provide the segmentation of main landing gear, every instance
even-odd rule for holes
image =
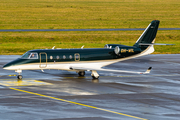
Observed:
[[[80,71],[78,72],[79,76],[84,76],[85,75],[85,71]]]
[[[93,79],[98,79],[99,77],[99,73],[98,75],[97,71],[92,70],[92,74],[91,75]]]
[[[21,74],[22,72],[22,70],[15,70],[17,71],[14,71],[18,73],[17,77],[18,79],[22,79],[23,78]]]
[[[99,78],[99,74],[95,71],[94,70],[90,71],[93,73],[91,75],[93,79],[98,79]],[[78,72],[79,76],[84,76],[85,75],[85,71],[80,71]]]

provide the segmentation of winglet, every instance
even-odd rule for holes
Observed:
[[[151,70],[152,68],[153,67],[149,67],[147,71],[142,74],[146,74],[150,73]]]

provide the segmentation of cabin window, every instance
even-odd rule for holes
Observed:
[[[66,59],[66,57],[67,56],[63,55],[63,59]]]
[[[56,56],[57,61],[60,57],[58,56]]]
[[[51,61],[53,58],[53,56],[50,56]]]
[[[21,58],[24,59],[38,59],[38,53],[32,52],[27,52],[23,55],[22,56]]]
[[[72,55],[70,55],[69,58],[72,59]]]

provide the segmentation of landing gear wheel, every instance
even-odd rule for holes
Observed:
[[[99,78],[99,74],[96,72],[98,71],[92,70],[92,74],[91,75],[93,79],[98,79]]]
[[[85,71],[82,71],[78,72],[79,76],[84,76],[85,75]]]
[[[98,76],[99,77],[92,76],[93,79],[98,79],[100,77]]]
[[[23,78],[22,75],[18,75],[17,77],[18,79],[22,79]]]

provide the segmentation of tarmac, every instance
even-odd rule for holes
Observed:
[[[150,55],[116,63],[104,68],[110,69],[136,71],[145,72],[147,68],[152,67],[151,73],[146,75],[138,74],[130,74],[111,72],[105,72],[99,71],[100,78],[95,80],[92,79],[90,72],[86,72],[85,77],[79,77],[77,73],[57,70],[45,70],[42,73],[41,70],[22,71],[23,79],[21,80],[17,80],[16,72],[2,69],[3,65],[19,57],[15,55],[1,55],[0,58],[0,119],[5,120],[58,120],[148,120],[178,120],[180,117],[180,54],[168,54],[163,55],[157,54],[159,55]]]

